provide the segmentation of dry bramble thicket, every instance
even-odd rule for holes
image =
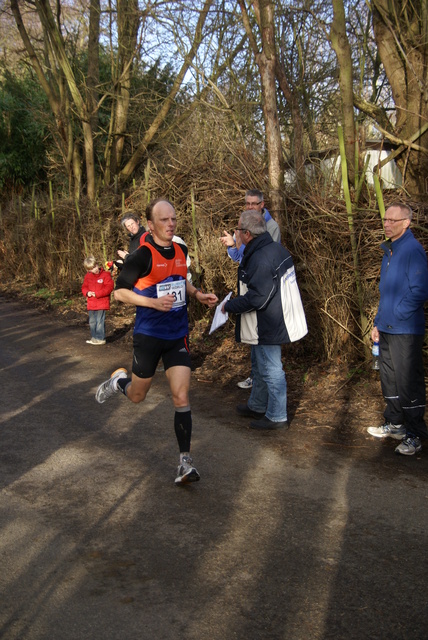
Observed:
[[[148,165],[143,179],[124,192],[103,188],[95,206],[82,199],[79,204],[71,199],[42,195],[15,196],[1,211],[0,251],[3,289],[18,289],[28,293],[42,289],[61,293],[65,300],[79,299],[81,282],[84,273],[82,261],[85,254],[94,254],[102,261],[114,259],[118,248],[127,244],[119,222],[124,210],[143,215],[148,200],[161,195],[170,199],[175,206],[179,222],[177,232],[187,242],[191,256],[194,281],[207,290],[216,292],[220,298],[236,287],[236,266],[229,258],[219,240],[223,230],[233,231],[243,206],[245,189],[255,187],[267,192],[266,171],[244,150],[219,157],[216,152],[194,153],[171,155],[158,166],[154,158]],[[354,209],[353,227],[357,245],[357,263],[353,260],[348,215],[339,191],[335,195],[330,187],[326,190],[325,177],[313,180],[304,193],[291,189],[285,193],[286,208],[279,220],[283,241],[293,255],[309,324],[309,336],[295,347],[295,353],[321,360],[337,358],[350,361],[356,357],[368,357],[363,342],[371,327],[378,300],[378,281],[381,257],[382,225],[375,199],[367,190],[364,202]],[[427,208],[410,201],[415,213],[413,229],[423,244],[427,242]],[[202,333],[208,326],[206,311],[190,302],[191,321],[202,324]],[[398,197],[396,193],[384,194],[386,206]]]

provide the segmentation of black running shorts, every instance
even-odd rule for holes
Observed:
[[[161,357],[165,371],[170,368],[176,366],[182,366],[191,367],[191,361],[187,335],[182,338],[171,340],[161,339],[141,334],[135,334],[133,338],[133,345],[134,349],[133,358],[132,373],[141,378],[149,378],[153,377]]]

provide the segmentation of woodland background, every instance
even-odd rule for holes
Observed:
[[[0,0],[0,262],[3,287],[34,293],[47,292],[61,304],[67,304],[80,293],[84,256],[90,253],[110,261],[127,242],[118,223],[125,210],[142,215],[149,200],[162,194],[175,204],[179,222],[178,232],[189,244],[194,281],[220,297],[235,287],[236,269],[218,240],[224,229],[233,230],[243,206],[246,188],[259,188],[264,192],[266,205],[281,226],[283,241],[294,257],[310,330],[300,349],[317,360],[367,358],[370,331],[377,306],[384,210],[392,201],[408,202],[414,210],[413,231],[427,248],[428,195],[428,6],[426,0],[355,0],[239,1],[39,0]],[[391,151],[368,179],[366,148],[370,145]],[[397,163],[403,183],[386,188],[382,178],[388,162]],[[191,305],[192,322],[199,323],[204,312]]]

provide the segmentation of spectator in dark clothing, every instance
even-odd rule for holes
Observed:
[[[428,438],[428,432],[424,417],[426,397],[423,356],[423,348],[425,328],[424,306],[428,296],[428,274],[427,257],[424,249],[414,236],[409,227],[412,219],[412,209],[407,205],[398,203],[390,206],[385,213],[384,222],[385,234],[388,239],[382,246],[384,253],[381,268],[379,288],[380,292],[380,300],[371,335],[372,341],[379,342],[380,356],[380,375],[382,391],[386,404],[384,415],[385,423],[379,427],[368,427],[368,433],[377,438],[391,437],[402,442],[394,449],[398,454],[413,455],[421,450],[423,441]]]
[[[118,250],[117,252],[119,256],[124,261],[128,255],[137,249],[140,245],[140,241],[141,237],[146,231],[145,227],[141,225],[140,219],[134,214],[129,212],[122,218],[121,223],[124,229],[128,231],[129,237],[129,243],[128,250]]]
[[[245,245],[243,256],[238,269],[238,296],[225,302],[223,306],[224,312],[237,314],[236,327],[236,341],[251,344],[253,368],[253,385],[248,403],[237,405],[237,411],[240,415],[256,419],[249,426],[254,429],[265,430],[288,428],[287,415],[287,385],[281,358],[281,345],[301,339],[307,332],[307,325],[298,287],[292,258],[288,250],[279,243],[274,241],[266,229],[266,222],[258,211],[248,210],[241,214],[238,227],[234,231],[239,234],[241,244]]]

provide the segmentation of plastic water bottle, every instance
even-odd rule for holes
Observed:
[[[379,342],[375,341],[373,344],[372,351],[372,369],[374,370],[378,370],[380,369],[379,360]]]

